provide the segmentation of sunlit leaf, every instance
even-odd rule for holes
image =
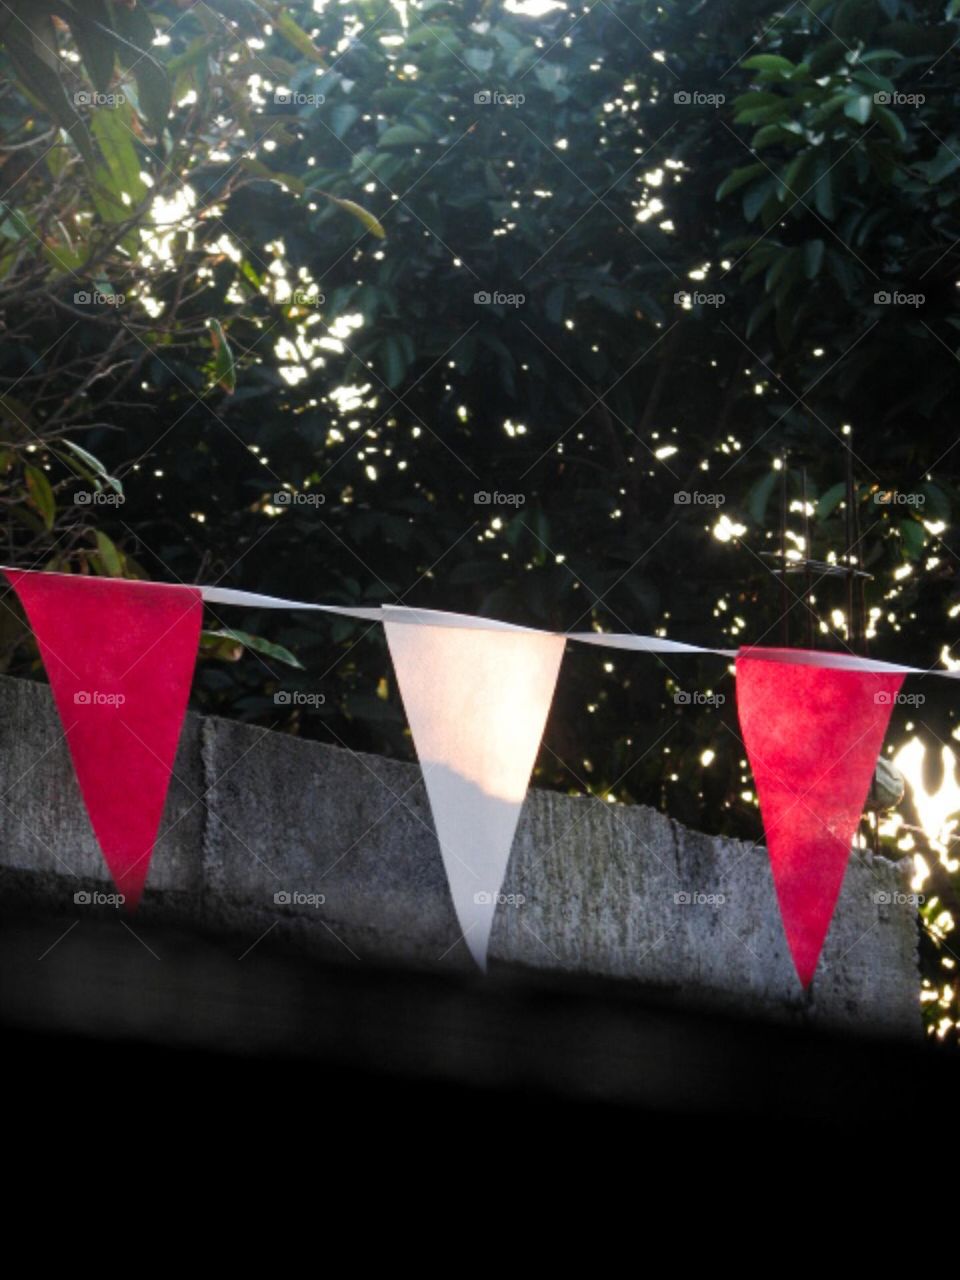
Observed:
[[[100,561],[108,577],[122,577],[124,573],[124,567],[121,555],[114,543],[107,535],[100,530],[96,530],[95,535]]]
[[[327,197],[330,201],[351,214],[361,222],[375,236],[380,239],[386,238],[386,232],[375,215],[353,201],[328,195]]]
[[[288,42],[309,60],[321,66],[326,66],[326,61],[322,53],[315,45],[309,34],[302,29],[283,6],[275,6],[274,20],[278,30]]]
[[[49,531],[53,526],[56,516],[56,500],[48,478],[44,471],[36,467],[28,465],[24,469],[25,480],[32,504],[42,517],[45,528]]]
[[[71,451],[92,473],[115,491],[119,495],[123,496],[123,486],[120,480],[109,473],[103,463],[91,453],[68,438],[61,442],[63,446]]]
[[[212,317],[209,321],[211,337],[215,355],[213,371],[215,383],[230,395],[236,390],[236,369],[233,353],[221,323],[218,319]]]

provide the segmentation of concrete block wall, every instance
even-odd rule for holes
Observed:
[[[857,855],[852,860],[816,978],[807,994],[799,988],[782,933],[766,853],[759,847],[691,831],[651,808],[610,805],[533,789],[524,808],[491,939],[491,966],[502,962],[631,978],[670,998],[760,1015],[920,1036],[916,912],[892,899],[906,888],[902,870],[885,859]],[[162,917],[249,939],[250,948],[267,943],[356,962],[388,960],[426,967],[472,966],[454,915],[419,768],[221,719],[188,716],[143,903],[131,926],[142,931]],[[76,891],[112,888],[85,813],[50,692],[44,685],[0,677],[0,896],[74,914],[111,909],[75,905]]]

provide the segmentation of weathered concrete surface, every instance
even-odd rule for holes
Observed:
[[[491,960],[628,977],[692,1003],[718,1004],[763,1014],[919,1035],[917,924],[914,912],[893,899],[907,888],[899,868],[884,859],[853,859],[814,984],[802,994],[783,939],[765,850],[689,831],[654,810],[532,791],[524,810],[492,936]],[[226,721],[189,716],[138,922],[166,918],[249,938],[250,946],[283,944],[314,953],[456,968],[472,965],[455,920],[419,768]],[[0,677],[0,895],[57,908],[72,904],[76,891],[112,888],[85,815],[59,722],[46,686]],[[76,914],[109,909],[78,905]]]

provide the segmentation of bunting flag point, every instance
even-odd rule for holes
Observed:
[[[855,670],[816,665],[817,652],[753,648],[741,649],[736,662],[737,706],[742,735],[756,787],[784,931],[801,984],[806,988],[812,980],[840,892],[852,844],[872,780],[894,702],[904,677],[898,672]]]
[[[64,729],[81,792],[91,824],[114,881],[129,911],[135,909],[142,893],[165,802],[196,661],[202,615],[202,592],[195,587],[29,571],[3,570],[24,609],[36,639]]]
[[[452,897],[465,941],[481,969],[486,968],[489,939],[516,828],[554,693],[565,643],[564,637],[496,623],[494,628],[428,624],[416,610],[384,608],[386,634],[398,684],[421,766]]]

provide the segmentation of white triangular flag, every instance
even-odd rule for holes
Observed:
[[[421,766],[454,904],[466,943],[480,967],[485,970],[491,928],[519,817],[553,697],[565,643],[565,637],[521,628],[474,628],[418,623],[416,611],[384,608],[385,631],[402,698]]]

